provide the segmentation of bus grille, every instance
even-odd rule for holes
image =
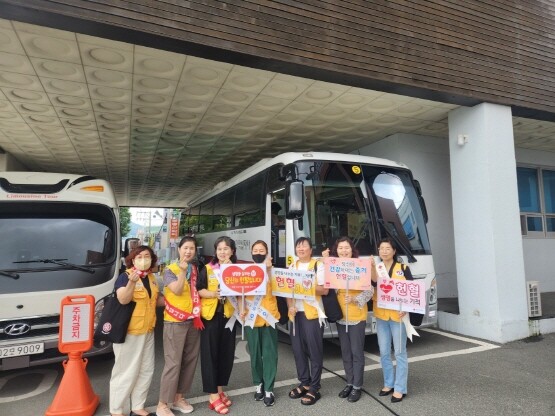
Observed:
[[[54,315],[35,317],[0,320],[0,342],[5,341],[13,341],[30,339],[30,338],[43,336],[58,335],[59,331],[59,314]],[[5,330],[13,324],[18,324],[16,325],[26,324],[30,326],[30,330],[22,334],[14,335],[9,335]]]

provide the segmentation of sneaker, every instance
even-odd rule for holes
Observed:
[[[263,383],[262,383],[258,385],[254,394],[254,400],[256,401],[260,401],[264,399],[264,392]]]
[[[170,409],[167,405],[163,405],[165,406],[158,406],[156,410],[156,416],[175,416],[175,415]]]
[[[178,401],[173,403],[171,407],[172,410],[178,411],[185,414],[191,413],[194,409],[192,405],[187,402],[186,400],[182,398]]]
[[[275,398],[273,392],[266,392],[265,396],[264,397],[264,405],[267,407],[273,406],[275,403]]]

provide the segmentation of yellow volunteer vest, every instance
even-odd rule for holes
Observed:
[[[361,321],[366,321],[368,309],[366,302],[361,309],[357,304],[352,303],[346,304],[345,298],[347,291],[343,289],[337,289],[337,296],[343,315],[343,319],[347,318],[346,312],[348,309],[348,320],[360,322]],[[349,290],[349,296],[354,297],[358,296],[362,291],[358,290]]]
[[[127,333],[134,335],[140,335],[150,332],[154,329],[156,321],[156,306],[159,290],[155,276],[151,272],[148,275],[151,291],[151,297],[149,298],[147,290],[140,281],[136,283],[132,301],[137,302],[131,318]],[[126,271],[130,273],[131,269]]]
[[[393,310],[380,308],[377,304],[377,290],[375,290],[373,296],[373,313],[375,318],[381,319],[386,321],[388,320],[392,320],[396,322],[400,322],[399,312]],[[402,264],[396,262],[393,268],[392,275],[393,279],[405,280],[403,271]]]
[[[306,318],[310,320],[318,318],[318,312],[316,308],[310,305],[305,301],[303,301],[304,307],[304,311]],[[311,259],[308,266],[308,271],[315,271],[315,266],[318,262],[316,259]],[[315,301],[321,304],[321,296],[317,295],[316,294]],[[294,268],[298,270],[298,265],[299,261],[297,261]],[[320,261],[319,267],[323,267],[323,265]],[[317,286],[317,281],[315,282]],[[316,276],[315,280],[317,280]]]
[[[261,306],[264,308],[275,318],[279,320],[280,316],[277,303],[277,298],[272,295],[271,287],[271,283],[268,282],[266,293],[261,302]],[[269,323],[263,318],[259,315],[258,315],[255,320],[254,326],[256,327],[269,326]],[[248,296],[245,298],[251,302],[254,300],[254,296]]]
[[[201,298],[201,316],[203,319],[210,320],[212,319],[215,313],[219,300],[216,298]],[[211,264],[206,265],[206,269],[208,285],[207,289],[211,291],[217,291],[219,282],[213,269]],[[231,317],[234,311],[234,309],[230,302],[226,299],[224,306],[224,316],[227,318]]]
[[[173,306],[188,313],[192,313],[193,304],[191,295],[190,282],[185,281],[182,294],[178,296],[172,292],[169,288],[165,287],[164,290],[164,296],[169,303]],[[181,272],[181,268],[177,264],[173,263],[168,266],[168,268],[171,272],[177,276]],[[164,312],[164,320],[168,322],[180,322],[165,311]]]

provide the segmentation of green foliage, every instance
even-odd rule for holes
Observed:
[[[120,207],[119,214],[120,212],[120,228],[121,236],[123,237],[127,236],[131,229],[131,213],[129,208],[127,207]]]

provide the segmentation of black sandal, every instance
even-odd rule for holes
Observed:
[[[309,389],[307,389],[302,385],[300,385],[296,387],[289,392],[289,397],[292,399],[297,399],[305,396],[309,391]]]
[[[312,405],[316,403],[321,397],[321,394],[317,391],[309,390],[304,396],[301,402],[304,405]]]

